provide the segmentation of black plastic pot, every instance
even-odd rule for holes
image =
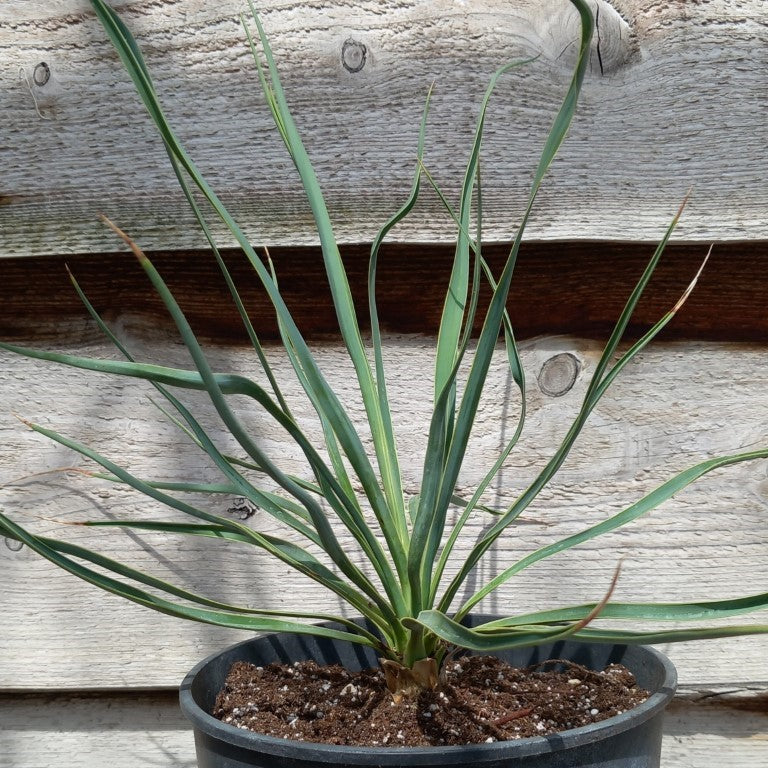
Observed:
[[[231,664],[240,659],[259,665],[313,659],[322,664],[340,664],[353,671],[377,665],[376,656],[370,649],[342,642],[291,634],[273,634],[242,642],[201,662],[185,677],[180,690],[181,709],[194,726],[198,768],[239,768],[258,766],[265,768],[343,768],[347,766],[460,766],[472,764],[486,768],[658,768],[660,761],[662,717],[676,687],[676,670],[666,657],[650,647],[567,642],[503,652],[496,655],[517,666],[525,666],[551,658],[567,659],[598,671],[613,662],[625,664],[634,674],[639,685],[652,692],[650,697],[635,709],[593,725],[565,731],[555,735],[460,747],[348,747],[283,740],[226,725],[209,714]]]

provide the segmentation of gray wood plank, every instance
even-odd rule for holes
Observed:
[[[306,4],[273,0],[260,3],[291,101],[324,188],[341,242],[366,242],[401,203],[410,185],[420,111],[429,85],[436,81],[425,164],[453,199],[460,182],[479,100],[492,71],[507,59],[540,55],[536,62],[509,75],[492,103],[484,160],[486,238],[507,241],[518,218],[542,139],[568,83],[576,30],[574,11],[566,0],[485,0],[459,4],[444,0]],[[649,0],[598,1],[599,29],[577,121],[549,179],[528,233],[533,240],[600,239],[652,241],[660,236],[689,186],[696,192],[677,236],[686,240],[754,240],[768,237],[765,147],[768,143],[762,74],[768,61],[768,33],[761,1],[658,4]],[[99,212],[108,213],[147,248],[196,248],[204,244],[176,187],[162,149],[85,0],[9,0],[0,9],[0,111],[3,115],[3,181],[0,197],[0,256],[113,250],[115,239],[96,219]],[[255,244],[290,245],[315,242],[307,207],[261,99],[237,18],[241,0],[145,3],[121,2],[121,10],[142,43],[168,115],[215,189],[227,200]],[[454,238],[453,226],[433,194],[426,194],[415,214],[393,234],[401,242],[447,242]],[[344,49],[366,51],[365,66],[355,73],[345,68]]]
[[[114,768],[195,768],[192,732],[179,712],[175,693],[145,693],[129,695],[56,695],[0,696],[0,768],[59,768],[64,763],[70,768],[94,768],[108,765]],[[729,705],[703,704],[678,699],[667,712],[662,757],[663,768],[701,768],[704,764],[726,768],[756,768],[768,762],[768,736],[765,713],[758,711],[740,711]]]
[[[707,457],[765,445],[768,408],[764,346],[682,342],[652,346],[619,380],[593,416],[556,481],[482,564],[468,586],[477,586],[531,550],[606,517],[675,473]],[[768,528],[765,521],[768,462],[759,461],[718,471],[621,532],[580,547],[519,573],[510,587],[488,598],[485,609],[510,613],[601,598],[619,557],[626,558],[615,600],[696,600],[765,591],[768,583]],[[198,658],[243,635],[155,615],[71,579],[27,551],[0,542],[0,586],[5,600],[0,642],[10,652],[0,655],[0,687],[17,689],[175,686]],[[5,357],[0,358],[0,389],[5,407],[0,415],[0,484],[44,470],[84,465],[77,457],[23,428],[11,413],[38,420],[128,463],[139,476],[169,480],[190,475],[214,481],[215,473],[148,401],[146,388]],[[2,489],[3,512],[41,532],[82,542],[86,533],[93,547],[175,582],[229,600],[245,601],[260,607],[339,609],[337,601],[264,556],[212,542],[179,542],[153,534],[90,531],[61,523],[124,516],[140,519],[167,517],[168,512],[131,492],[72,473],[61,472],[24,479]],[[557,446],[584,393],[600,348],[593,342],[563,337],[532,340],[521,345],[529,383],[528,422],[524,437],[487,499],[496,504],[522,490]],[[428,388],[415,385],[430,375],[433,342],[422,337],[389,336],[386,341],[386,360],[392,376],[391,397],[395,424],[399,431],[406,494],[417,493],[430,399]],[[665,647],[678,663],[682,682],[691,686],[768,684],[764,641],[760,637]],[[496,360],[460,487],[470,489],[483,475],[518,409],[501,354]],[[126,316],[114,326],[139,358],[184,365],[185,353],[165,338]],[[358,419],[361,410],[341,348],[330,343],[317,346],[320,364]],[[581,369],[573,388],[559,398],[543,391],[539,379],[546,362],[562,354],[575,355]],[[302,473],[304,465],[284,437],[256,412],[245,415],[251,428],[287,469]],[[254,374],[252,359],[242,348],[217,346],[209,350],[214,366]],[[317,425],[276,351],[269,350],[300,422]],[[466,552],[488,521],[478,516],[468,527],[456,555]],[[261,512],[249,522],[268,533],[281,530]],[[101,344],[79,348],[97,356],[111,353]],[[223,499],[210,507],[225,515],[233,500]]]

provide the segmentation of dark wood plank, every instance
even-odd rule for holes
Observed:
[[[590,243],[560,243],[523,246],[508,307],[520,339],[545,334],[574,334],[587,337],[602,337],[609,331],[654,247],[642,244]],[[768,242],[718,245],[697,287],[684,309],[665,332],[666,339],[749,340],[762,341],[768,338],[768,281],[763,278]],[[90,338],[95,332],[70,283],[60,256],[4,260],[0,292],[0,333],[3,338]],[[383,249],[378,280],[379,309],[383,327],[394,332],[433,334],[437,328],[453,251],[443,246],[396,246]],[[223,342],[244,342],[245,336],[212,256],[204,251],[151,253],[199,334]],[[87,254],[68,257],[67,262],[98,310],[108,319],[125,314],[139,315],[163,332],[173,332],[164,309],[133,257],[125,254]],[[310,338],[336,334],[336,325],[319,251],[315,247],[273,250],[281,288],[302,329]],[[695,273],[707,249],[704,245],[670,245],[629,330],[639,334],[674,304]],[[260,334],[267,340],[276,337],[274,315],[255,274],[239,251],[228,251],[225,255]],[[351,246],[343,251],[363,327],[367,326],[366,287],[367,247]],[[498,274],[507,249],[499,245],[486,248],[486,256]]]

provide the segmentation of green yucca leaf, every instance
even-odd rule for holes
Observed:
[[[291,611],[259,610],[223,603],[176,586],[100,554],[72,543],[43,537],[35,537],[36,542],[60,554],[86,561],[121,576],[190,602],[231,613],[251,614],[265,617],[269,616],[278,617],[306,618],[318,621],[335,621],[351,628],[366,636],[375,643],[379,643],[378,639],[352,622],[334,615],[319,613],[306,613]],[[249,537],[227,530],[224,526],[162,522],[125,522],[110,520],[112,521],[84,522],[86,526],[129,527],[138,530],[157,531],[174,534],[188,534],[221,538],[244,543],[252,543]],[[328,572],[328,578],[336,581],[341,591],[345,586],[332,573]],[[0,525],[8,519],[0,515]],[[8,535],[14,538],[12,531],[7,530]],[[320,563],[315,564],[322,568]]]
[[[497,627],[484,631],[483,627],[469,628],[458,623],[441,612],[432,610],[422,612],[416,620],[407,619],[407,625],[421,626],[433,633],[443,641],[449,644],[483,653],[491,653],[511,648],[532,646],[568,638],[585,642],[631,644],[677,642],[768,633],[768,625],[752,625],[637,631],[585,628],[575,630],[564,623]]]
[[[525,379],[509,314],[505,309],[503,316],[504,337],[510,374],[520,390],[521,406],[520,416],[514,433],[468,501],[458,500],[454,493],[450,503],[464,508],[458,520],[454,525],[448,538],[442,549],[438,562],[433,572],[430,593],[430,605],[434,602],[441,579],[462,529],[471,516],[473,510],[478,507],[479,500],[498,473],[522,434],[525,422],[526,406]],[[478,203],[477,224],[478,232],[474,241],[470,240],[469,244],[476,257],[476,263],[485,275],[492,290],[496,290],[497,284],[487,263],[480,252],[482,214],[481,199],[481,188],[478,165],[477,183]],[[461,228],[461,223],[437,184],[425,170],[431,185],[456,224]],[[473,288],[474,298],[479,292],[476,283]],[[502,514],[498,510],[493,510],[493,514]],[[474,312],[470,311],[470,317],[474,318]]]
[[[561,622],[555,625],[540,624],[533,627],[532,631],[526,626],[495,628],[491,631],[495,640],[499,641],[503,636],[503,642],[508,643],[508,647],[520,647],[539,643],[544,641],[555,642],[575,635],[586,627],[600,615],[608,603],[615,589],[620,573],[620,563],[615,570],[609,589],[600,602],[596,604],[581,618],[572,622]],[[445,633],[459,635],[464,630],[461,626],[438,611],[426,611],[421,613],[414,623],[417,627],[420,624],[432,630],[436,636],[445,641]],[[409,620],[405,626],[411,626]]]
[[[223,527],[246,538],[254,545],[263,549],[295,569],[321,583],[332,591],[338,592],[339,578],[306,551],[289,542],[265,535],[237,522],[210,513],[162,491],[136,477],[128,471],[90,448],[53,431],[34,424],[29,424],[31,429],[103,466],[109,473],[146,496],[194,518]],[[373,586],[363,577],[358,579],[358,570],[353,566],[350,573],[345,575],[378,606],[380,611],[387,616],[387,628],[396,620],[388,603],[382,600]],[[370,610],[368,602],[345,586],[343,597],[349,602],[354,602],[362,612],[376,622],[378,612]]]
[[[472,196],[477,187],[479,196],[480,155],[488,106],[499,79],[509,71],[535,61],[535,57],[504,64],[493,74],[482,101],[475,131],[474,139],[461,190],[460,206],[458,215],[453,213],[446,199],[432,179],[430,181],[456,222],[458,234],[452,270],[442,312],[437,345],[435,381],[435,399],[445,387],[455,387],[455,362],[461,356],[474,324],[474,313],[471,308],[476,306],[478,292],[476,283],[468,296],[470,265],[470,250],[475,252],[476,261],[479,265],[480,255],[478,251],[481,240],[479,232],[482,220],[481,204],[478,198],[477,222],[478,234],[474,242],[469,237]],[[453,397],[449,408],[453,408]],[[466,312],[469,301],[470,311]]]
[[[600,619],[671,621],[687,621],[714,620],[739,615],[768,607],[768,593],[761,593],[745,597],[727,600],[669,603],[625,603],[611,602],[601,609]],[[536,612],[505,618],[478,625],[483,631],[514,626],[522,624],[531,624],[581,620],[595,608],[595,603]]]
[[[714,470],[734,464],[768,457],[768,448],[765,449],[719,457],[705,461],[678,474],[627,508],[604,521],[535,551],[495,577],[466,601],[456,615],[458,619],[467,614],[471,608],[515,574],[538,561],[623,526],[652,510],[706,474]]]
[[[495,288],[485,317],[473,360],[469,371],[461,404],[450,434],[450,443],[447,439],[446,424],[450,417],[443,412],[450,398],[454,378],[449,377],[436,402],[431,424],[421,488],[420,510],[414,525],[413,539],[417,546],[409,562],[409,572],[413,581],[416,570],[420,570],[422,578],[420,596],[428,593],[430,585],[423,582],[424,564],[435,562],[450,502],[464,458],[490,364],[501,329],[513,272],[526,224],[545,173],[554,158],[574,115],[577,99],[586,70],[594,24],[588,8],[578,1],[577,5],[582,18],[582,33],[576,69],[565,99],[546,141],[535,175],[525,212],[507,261]],[[419,569],[411,562],[420,556]],[[462,568],[462,579],[477,560],[468,569]]]
[[[70,551],[78,557],[84,557],[86,553],[80,548],[60,542],[49,544],[47,540],[31,535],[0,512],[0,529],[3,533],[25,544],[31,549],[63,569],[104,590],[167,615],[220,626],[251,631],[298,632],[366,644],[379,648],[379,644],[363,634],[340,631],[312,624],[305,624],[259,615],[251,615],[234,611],[214,610],[210,608],[199,608],[170,601],[84,566],[62,552]],[[88,556],[103,567],[110,567],[108,559]]]
[[[578,415],[570,427],[559,448],[532,483],[475,545],[442,597],[438,606],[440,610],[447,610],[461,585],[476,564],[498,538],[522,513],[555,475],[567,457],[589,416],[610,384],[624,367],[658,335],[680,309],[700,274],[700,269],[689,286],[672,309],[668,312],[637,342],[626,351],[607,374],[605,370],[615,351],[618,341],[615,330],[602,354]],[[632,293],[616,325],[622,335],[652,273],[646,269]],[[658,262],[664,247],[678,221],[679,211],[668,228],[665,238],[656,250],[652,259],[654,265]],[[592,386],[598,377],[603,377],[598,386]],[[473,605],[477,602],[474,597],[470,599]]]
[[[347,278],[335,239],[333,229],[317,178],[288,106],[269,44],[258,16],[251,3],[251,12],[257,27],[269,74],[271,99],[270,108],[300,176],[304,190],[315,220],[340,331],[356,373],[370,427],[380,471],[386,502],[380,501],[378,493],[373,492],[371,501],[394,556],[401,578],[405,575],[404,565],[407,531],[400,475],[391,423],[385,414],[365,351]],[[249,34],[249,40],[257,64],[258,56]],[[330,422],[336,428],[335,419]]]
[[[393,516],[360,440],[348,416],[322,374],[288,310],[267,269],[233,218],[200,173],[172,130],[162,110],[137,45],[112,9],[101,0],[92,0],[92,4],[117,50],[168,150],[192,180],[241,246],[265,288],[301,362],[307,381],[317,394],[345,452],[363,485],[366,494],[382,527],[399,573],[404,574],[403,527],[397,512]],[[328,275],[340,320],[344,325],[351,356],[361,382],[361,389],[369,416],[376,407],[369,371],[366,379],[367,364],[354,320],[351,316],[346,296],[349,291],[336,246],[332,239],[332,231],[317,182],[288,110],[268,43],[259,22],[255,17],[268,65],[274,97],[273,101],[280,109],[286,135],[292,138],[292,154],[303,159],[296,165],[302,169],[302,182],[308,185],[307,194],[318,223]],[[381,439],[382,431],[374,428],[374,440]]]

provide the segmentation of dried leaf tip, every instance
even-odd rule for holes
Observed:
[[[599,615],[608,603],[614,592],[617,585],[623,564],[623,558],[618,562],[613,575],[611,583],[606,593],[600,601],[589,613],[586,617],[572,627],[572,631],[576,632],[584,628],[599,616]]]
[[[696,285],[711,255],[714,245],[713,243],[709,248],[709,249],[696,274],[680,298],[671,311],[674,314],[681,308],[692,292]]]
[[[692,195],[693,191],[693,187],[690,187],[687,191],[683,198],[673,220],[675,226],[681,217],[684,210],[687,205],[689,200]]]
[[[90,477],[96,476],[92,471],[73,466],[64,466],[27,474],[12,479],[0,484],[0,488],[9,487],[50,475],[57,474],[73,473],[80,474]],[[21,422],[32,428],[36,425],[26,421],[20,417],[16,416]]]
[[[145,254],[132,238],[131,238],[121,229],[115,224],[104,214],[99,214],[99,218],[125,242],[140,262],[149,261]]]
[[[14,413],[13,416],[26,426],[31,429],[35,429],[35,424],[27,419],[19,415]]]

